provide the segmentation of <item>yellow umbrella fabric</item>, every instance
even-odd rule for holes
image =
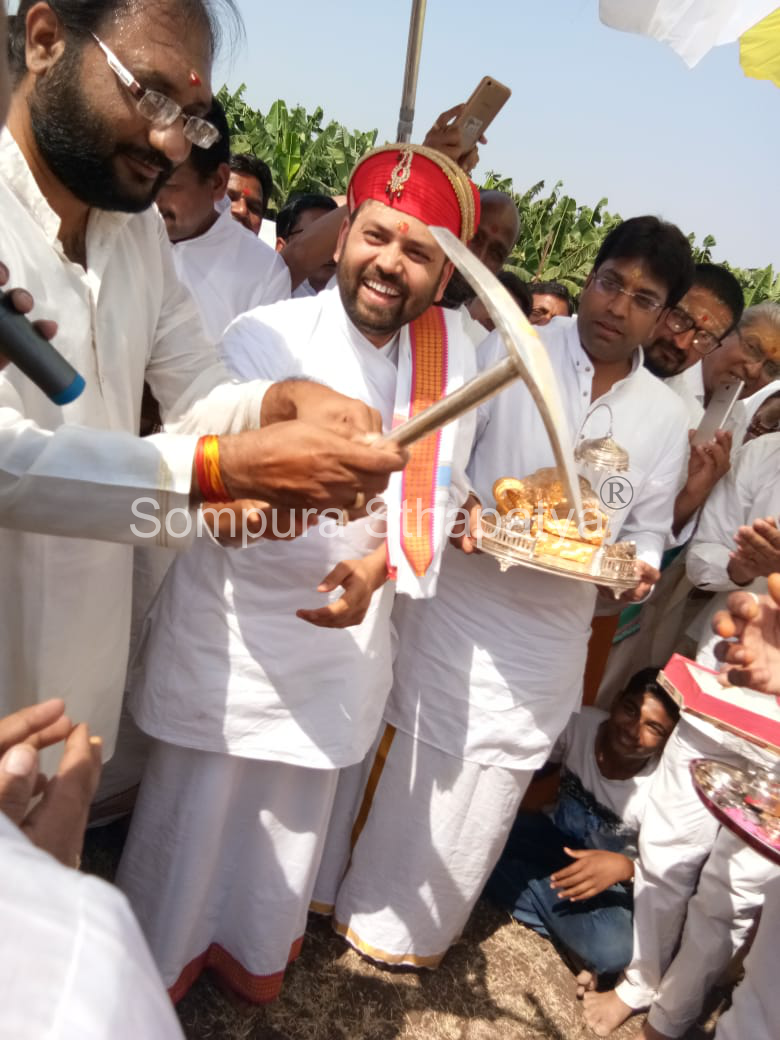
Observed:
[[[780,7],[740,37],[740,63],[745,74],[751,78],[771,80],[776,86],[780,87]]]

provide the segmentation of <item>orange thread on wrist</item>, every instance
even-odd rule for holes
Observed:
[[[219,437],[212,435],[207,435],[199,439],[196,449],[195,462],[197,480],[203,501],[214,503],[230,501],[231,497],[224,484],[221,474],[219,459]]]

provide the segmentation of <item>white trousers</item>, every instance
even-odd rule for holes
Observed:
[[[617,988],[618,997],[632,1008],[651,1007],[649,1023],[668,1036],[681,1036],[698,1016],[708,991],[745,940],[761,906],[763,886],[776,869],[720,827],[695,793],[688,767],[693,759],[706,756],[741,765],[741,757],[682,718],[668,743],[654,780],[640,833],[640,859],[636,871],[634,905],[634,956]],[[682,932],[679,954],[671,961]]]
[[[383,963],[435,968],[451,944],[459,937],[501,853],[533,771],[514,770],[471,763],[446,754],[391,727],[385,727],[365,763],[363,797],[355,800],[352,786],[341,804],[354,808],[358,800],[357,821],[334,818],[334,834],[352,837],[351,860],[335,899],[334,926],[356,949]],[[324,862],[343,862],[345,855],[332,849]],[[327,878],[316,886],[328,903]]]
[[[767,886],[765,904],[755,940],[745,963],[745,977],[735,991],[732,1008],[719,1020],[714,1040],[776,1040],[780,1032],[780,987],[778,975],[778,936],[780,932],[780,879],[776,878]]]
[[[319,770],[188,749],[154,741],[116,881],[129,898],[173,1001],[180,1000],[205,967],[214,969],[243,998],[258,1003],[276,999],[287,964],[299,951],[337,783],[338,770]]]

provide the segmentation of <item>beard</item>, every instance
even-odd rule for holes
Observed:
[[[147,209],[173,170],[173,165],[165,155],[153,149],[118,143],[109,121],[101,117],[89,104],[79,84],[79,52],[68,46],[62,57],[45,77],[38,80],[28,100],[32,131],[38,149],[47,166],[70,193],[85,204],[98,209],[134,213]],[[122,154],[161,169],[159,177],[151,183],[129,175],[123,180],[115,167],[116,161]]]
[[[370,266],[359,269],[351,267],[344,255],[337,266],[340,297],[345,310],[353,325],[369,339],[373,336],[392,337],[401,327],[417,318],[435,302],[441,273],[431,286],[429,291],[412,296],[404,280],[393,275],[388,275]],[[374,307],[360,295],[361,286],[367,280],[375,280],[393,288],[399,293],[392,306]]]
[[[688,360],[688,353],[679,349],[674,342],[658,336],[651,344],[644,348],[644,367],[657,377],[663,379],[667,379],[679,374],[684,368]]]
[[[456,269],[453,273],[446,287],[442,298],[440,302],[443,307],[450,309],[456,309],[462,305],[470,303],[476,296],[476,292],[469,284],[461,273]]]

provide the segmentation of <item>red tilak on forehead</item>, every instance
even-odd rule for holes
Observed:
[[[202,81],[198,74],[194,70],[190,72],[190,84],[194,87],[199,87],[202,85]]]
[[[251,193],[249,189],[244,188],[243,190],[242,188],[242,196],[245,198],[249,198],[251,197]]]
[[[397,226],[400,233],[404,235],[408,234],[410,228],[408,222],[399,222]]]

